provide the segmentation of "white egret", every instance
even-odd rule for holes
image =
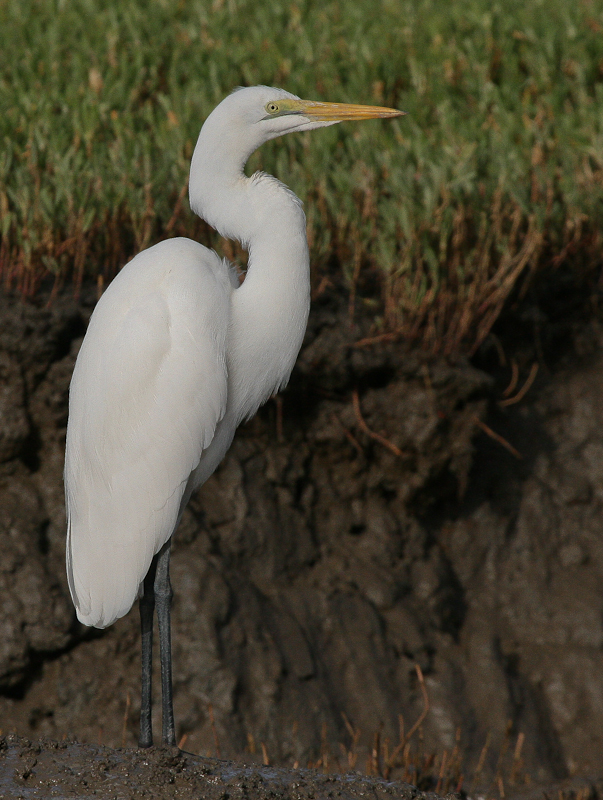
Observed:
[[[261,172],[246,178],[243,169],[248,158],[262,143],[286,133],[324,127],[341,121],[400,116],[403,112],[386,108],[305,101],[283,90],[260,86],[236,90],[215,108],[204,123],[191,161],[190,207],[226,237],[241,241],[248,251],[248,271],[241,286],[233,267],[201,244],[182,237],[163,241],[137,255],[113,280],[95,307],[74,370],[70,388],[65,468],[68,583],[80,622],[103,629],[127,613],[139,595],[142,637],[141,746],[151,746],[151,663],[153,612],[156,604],[159,628],[164,743],[175,745],[171,674],[169,544],[191,493],[213,473],[232,441],[237,426],[287,382],[303,340],[310,300],[309,259],[304,214],[300,200],[278,180]]]

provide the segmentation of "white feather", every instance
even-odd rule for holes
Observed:
[[[68,515],[68,577],[79,620],[102,628],[129,611],[152,559],[174,530],[189,477],[214,437],[216,426],[225,413],[227,392],[226,345],[232,287],[227,266],[213,252],[190,240],[177,239],[160,243],[134,258],[119,274],[97,304],[77,360],[71,386],[65,474]]]
[[[70,392],[65,471],[68,523],[66,572],[79,619],[86,624],[104,628],[130,609],[153,558],[173,533],[191,492],[211,475],[229,447],[238,424],[287,382],[304,337],[310,302],[309,260],[304,213],[299,199],[275,178],[259,173],[248,179],[242,170],[250,154],[265,141],[295,130],[309,130],[347,119],[400,115],[391,109],[307,102],[282,90],[261,86],[242,89],[229,96],[206,118],[193,155],[190,178],[190,207],[227,237],[239,239],[250,250],[246,279],[240,287],[231,267],[206,248],[185,238],[159,243],[134,258],[111,283],[95,309],[75,367]]]

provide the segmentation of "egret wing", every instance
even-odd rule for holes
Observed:
[[[65,473],[68,519],[67,568],[70,588],[80,621],[103,628],[129,611],[153,557],[172,534],[178,522],[188,479],[212,439],[225,410],[227,389],[226,342],[232,288],[226,265],[212,252],[188,239],[173,239],[146,250],[126,266],[108,288],[95,309],[75,367],[70,390]]]

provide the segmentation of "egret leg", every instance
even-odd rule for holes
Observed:
[[[153,621],[155,602],[154,587],[157,564],[157,556],[152,562],[143,584],[143,593],[139,601],[139,608],[141,624],[141,660],[142,666],[141,697],[140,732],[139,747],[149,747],[153,745],[151,712],[152,700],[152,655]]]
[[[169,539],[157,556],[157,564],[154,585],[154,592],[157,609],[159,636],[162,694],[162,735],[163,743],[172,746],[176,746],[175,728],[173,708],[172,677],[171,648],[171,632],[170,611],[173,594],[169,574],[169,565],[171,541]]]

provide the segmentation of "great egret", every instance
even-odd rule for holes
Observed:
[[[249,156],[263,143],[288,132],[310,130],[343,121],[400,116],[403,112],[387,108],[305,101],[281,89],[259,86],[237,90],[220,103],[203,124],[191,162],[190,207],[224,236],[241,241],[248,251],[248,272],[241,286],[232,265],[198,243],[182,237],[163,241],[137,255],[113,280],[95,307],[74,368],[70,389],[65,468],[67,523],[66,565],[70,591],[80,622],[103,629],[127,613],[139,595],[142,638],[141,746],[151,746],[151,664],[153,613],[157,604],[162,686],[163,742],[175,746],[170,651],[170,541],[191,493],[213,473],[232,441],[236,427],[287,382],[303,340],[310,300],[309,260],[304,213],[299,199],[283,184],[262,172],[246,178],[243,169]]]

